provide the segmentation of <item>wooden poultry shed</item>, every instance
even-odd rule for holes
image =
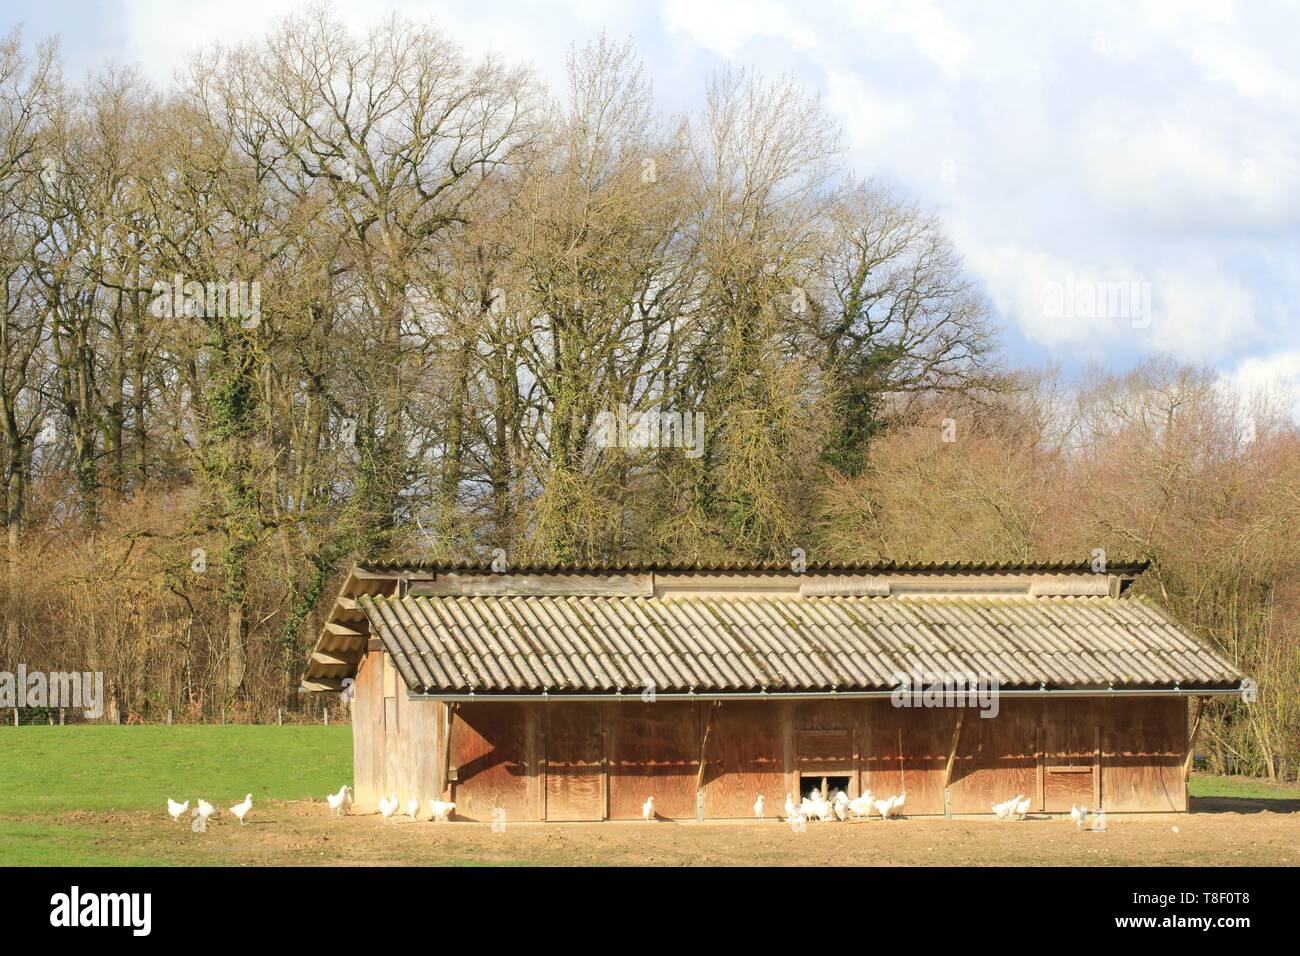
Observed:
[[[912,564],[811,566],[799,572],[779,565],[547,566],[498,573],[480,566],[360,564],[350,574],[328,615],[304,677],[305,689],[352,694],[356,802],[373,806],[381,796],[454,799],[458,820],[635,820],[652,794],[659,816],[678,819],[749,818],[761,793],[772,816],[780,813],[786,796],[829,785],[880,796],[906,792],[908,814],[989,813],[991,803],[1024,793],[1037,811],[1066,812],[1075,801],[1112,811],[1186,811],[1188,774],[1200,705],[1211,695],[1240,694],[1243,677],[1233,666],[1128,589],[1146,565],[1130,563],[1101,572],[1075,564]],[[899,675],[969,674],[996,681],[996,708],[941,698],[935,707],[899,693]]]

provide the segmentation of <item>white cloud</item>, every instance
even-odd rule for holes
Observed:
[[[772,38],[784,40],[798,50],[811,50],[819,45],[818,33],[785,4],[772,0],[712,0],[708,3],[697,0],[667,0],[661,6],[661,17],[669,32],[685,33],[697,45],[730,60],[735,59],[745,45],[758,38]]]
[[[1290,410],[1293,419],[1300,423],[1300,350],[1247,358],[1238,363],[1232,371],[1224,376],[1224,380],[1240,395],[1248,399],[1256,398],[1276,403]]]

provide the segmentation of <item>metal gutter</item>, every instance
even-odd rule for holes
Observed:
[[[612,701],[637,702],[642,700],[641,692],[633,690],[626,693],[572,693],[550,694],[546,692],[528,694],[508,693],[426,693],[408,692],[408,701],[433,701],[450,703],[595,702]],[[1239,696],[1243,690],[1239,687],[1121,689],[1015,689],[994,691],[996,697],[1062,698]],[[655,693],[653,701],[751,701],[774,700],[809,701],[889,699],[896,695],[894,690],[835,692],[691,692]],[[968,696],[976,695],[977,691],[966,691]],[[908,691],[906,696],[912,697],[914,692]]]

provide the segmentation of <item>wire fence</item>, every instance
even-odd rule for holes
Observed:
[[[350,703],[332,694],[337,699],[330,701],[322,700],[318,705],[251,712],[243,708],[222,708],[214,713],[155,708],[149,711],[125,713],[111,704],[99,717],[88,717],[83,709],[72,707],[49,707],[39,706],[7,707],[0,710],[0,727],[79,725],[285,725],[295,726],[352,724]]]

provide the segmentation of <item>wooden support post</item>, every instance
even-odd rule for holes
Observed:
[[[450,764],[451,760],[451,739],[455,713],[458,705],[453,702],[445,705],[446,709],[445,732],[443,742],[442,767],[442,777],[443,799],[450,800],[451,794]]]
[[[167,724],[172,726],[173,720],[173,711],[170,707],[167,712]]]
[[[328,726],[328,707],[322,707],[323,723],[324,726]]]
[[[279,707],[277,709],[277,725],[282,727],[283,721],[283,709]]]
[[[1183,770],[1183,778],[1184,782],[1188,781],[1194,758],[1194,746],[1200,729],[1206,697],[1196,697],[1197,703],[1190,732],[1188,733],[1185,759]]]
[[[697,795],[702,789],[706,765],[705,761],[707,741],[710,733],[713,716],[722,702],[715,700],[711,706],[703,733],[701,737],[699,763],[697,774],[696,789]]]
[[[59,710],[59,721],[61,727],[65,724],[65,709],[61,707]]]
[[[13,723],[15,728],[19,727],[19,711],[16,706],[13,710]]]
[[[962,708],[958,713],[953,733],[949,755],[946,763],[943,788],[946,789],[950,786],[964,720],[966,709]]]

